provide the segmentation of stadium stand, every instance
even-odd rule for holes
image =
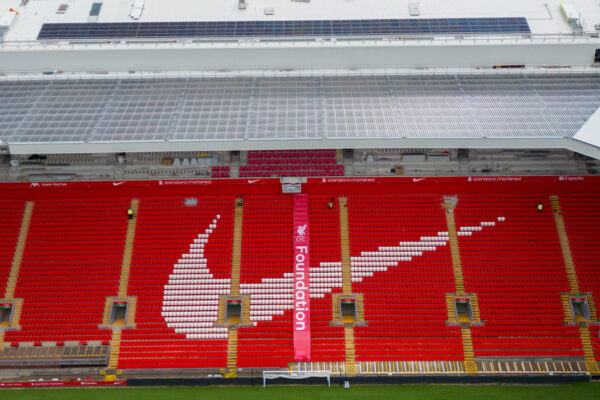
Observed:
[[[285,273],[292,272],[292,262],[293,257],[291,236],[292,228],[292,202],[290,196],[270,196],[268,197],[248,197],[244,199],[244,215],[241,272],[240,281],[247,283],[257,283],[265,279],[273,279],[268,292],[261,295],[273,299],[273,303],[283,301],[283,293],[287,292],[281,280]],[[243,327],[239,329],[238,367],[286,367],[293,356],[291,324],[292,320],[291,314],[282,311],[270,318],[256,322],[254,327]],[[263,309],[254,308],[251,304],[251,314],[259,315]]]
[[[205,250],[205,256],[210,262],[211,272],[216,279],[229,279],[231,264],[231,242],[233,223],[233,197],[204,197],[198,199],[198,205],[193,207],[186,206],[182,198],[150,198],[141,200],[129,288],[129,294],[137,297],[136,329],[124,330],[118,368],[215,368],[224,366],[226,357],[226,340],[220,339],[198,340],[186,339],[186,335],[167,326],[163,312],[163,298],[173,264],[187,252],[195,237],[209,225],[216,215],[220,215],[219,224]],[[175,307],[180,305],[177,300],[172,300],[168,306]],[[177,295],[184,301],[185,292],[178,290]],[[192,268],[187,276],[194,274]]]
[[[14,342],[101,341],[110,339],[110,333],[97,327],[101,323],[105,298],[117,288],[126,227],[127,201],[123,199],[96,200],[92,199],[68,199],[36,201],[15,293],[15,298],[23,298],[25,302],[20,319],[21,330],[7,332],[5,340]]]
[[[598,261],[600,258],[600,250],[596,239],[600,233],[600,208],[597,207],[600,202],[600,198],[594,195],[573,195],[567,194],[560,196],[560,201],[563,213],[565,217],[567,230],[575,265],[580,288],[584,292],[589,292],[594,294],[594,300],[596,304],[600,304],[600,271],[598,268]]]
[[[295,176],[344,176],[344,167],[336,163],[336,150],[287,150],[285,151],[249,151],[247,154],[247,165],[240,165],[240,177],[250,177]]]
[[[459,328],[444,326],[447,318],[445,294],[454,291],[449,250],[444,242],[438,251],[422,252],[423,256],[407,262],[400,261],[397,268],[378,267],[373,273],[373,278],[354,283],[353,291],[364,294],[365,313],[369,323],[368,327],[359,327],[356,331],[357,360],[371,361],[384,360],[462,360],[462,346]],[[418,241],[422,235],[435,236],[446,230],[443,212],[440,206],[441,200],[440,196],[393,196],[349,197],[349,212],[351,247],[353,258],[353,269],[358,270],[357,262],[361,256],[367,261],[366,256],[386,248],[397,246],[399,241]],[[400,248],[380,253],[378,260],[385,261]],[[421,254],[415,243],[413,255]]]
[[[355,350],[357,373],[370,373],[368,363],[462,363],[470,359],[464,332],[470,330],[475,361],[498,360],[570,360],[579,369],[587,341],[598,360],[598,327],[592,323],[582,326],[567,323],[561,296],[570,289],[550,199],[554,186],[533,184],[511,187],[457,184],[443,180],[420,189],[411,181],[413,193],[385,194],[386,190],[402,192],[408,185],[367,183],[355,190],[351,185],[307,185],[311,239],[311,315],[312,365],[342,370],[331,365],[348,363],[348,349]],[[106,197],[94,198],[101,193],[84,186],[71,189],[35,189],[27,193],[35,204],[14,297],[24,299],[19,330],[6,330],[4,341],[20,347],[86,344],[108,346],[112,332],[101,325],[106,301],[117,293],[132,193],[140,192],[127,296],[136,299],[135,320],[123,325],[117,366],[124,370],[188,368],[220,369],[229,364],[227,328],[214,326],[219,298],[234,292],[234,226],[238,210],[243,217],[240,234],[239,296],[250,296],[250,324],[237,323],[235,368],[287,368],[294,364],[292,317],[288,304],[293,254],[292,196],[267,193],[280,184],[276,181],[259,185],[244,183],[239,187],[248,192],[240,197],[230,194],[231,185],[175,188],[156,186],[112,186]],[[596,248],[586,224],[597,221],[597,195],[574,191],[559,192],[582,292],[597,296],[600,280],[594,265]],[[453,323],[447,296],[460,292],[462,284],[467,296],[477,297],[481,322]],[[17,190],[14,200],[2,200],[6,223],[1,230],[7,246],[15,247],[25,204]],[[347,295],[344,286],[351,277],[351,296],[360,296],[365,321],[336,323],[338,297]],[[343,271],[344,221],[347,217],[351,272],[346,278]],[[446,189],[454,192],[455,229],[449,224]],[[464,277],[457,277],[453,239],[454,231],[458,239],[460,263]],[[11,267],[10,257],[4,256],[1,267],[4,285]],[[353,340],[348,342],[347,327],[353,327]],[[53,198],[36,198],[47,191]],[[209,308],[194,308],[201,303]]]
[[[326,276],[332,278],[336,276],[339,267],[331,266],[322,266],[322,263],[330,263],[338,258],[340,253],[340,243],[339,204],[336,198],[325,196],[310,196],[309,201],[310,231],[311,239],[311,268],[315,269],[320,266],[326,269]],[[325,296],[321,298],[311,298],[311,323],[312,345],[312,359],[316,362],[344,362],[344,336],[343,327],[330,325],[333,317],[330,297]],[[318,284],[314,275],[311,279],[311,287]],[[339,293],[340,289],[334,288],[331,293]],[[328,208],[330,202],[332,207]]]
[[[177,0],[175,8],[157,0],[101,0],[53,1],[5,0],[0,15],[0,390],[17,381],[24,386],[178,383],[256,384],[258,379],[327,378],[328,383],[491,382],[562,383],[600,378],[600,245],[600,9],[597,2],[568,0],[522,1],[365,1]]]
[[[459,196],[456,212],[458,225],[475,225],[495,215],[503,219],[502,224],[496,219],[494,229],[486,229],[485,235],[477,235],[473,232],[465,231],[459,236],[465,283],[467,292],[476,292],[485,325],[472,327],[475,356],[504,356],[517,354],[523,356],[583,356],[577,327],[563,325],[564,316],[559,293],[569,291],[559,243],[547,197],[518,195]],[[541,201],[546,211],[538,212],[536,206]]]
[[[600,270],[597,265],[600,255],[596,239],[600,233],[600,210],[598,206],[600,199],[596,194],[565,194],[560,196],[560,204],[565,218],[570,246],[574,261],[576,274],[581,292],[590,293],[592,299],[589,310],[597,315],[597,306],[600,301]],[[595,350],[595,359],[600,361],[600,325],[589,325],[591,341]]]

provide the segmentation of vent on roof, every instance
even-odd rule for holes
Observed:
[[[409,2],[408,6],[409,10],[409,15],[412,16],[419,16],[420,14],[419,6],[419,2]]]
[[[241,9],[246,9],[247,7],[247,1],[245,0],[239,0],[238,5],[238,9],[243,10]]]
[[[575,7],[572,3],[561,3],[561,10],[565,19],[569,24],[574,31],[575,32],[579,33],[583,32],[583,27],[579,13]]]
[[[133,19],[138,20],[141,16],[144,7],[145,1],[146,0],[135,0],[130,13],[130,17]]]
[[[12,9],[12,8],[0,15],[0,41],[2,41],[5,34],[7,33],[15,19],[17,14],[16,10]]]
[[[62,3],[64,4],[60,4],[56,12],[58,14],[64,14],[66,13],[69,6],[68,4]]]
[[[93,3],[89,13],[88,20],[88,22],[96,22],[98,19],[101,8],[103,3]]]

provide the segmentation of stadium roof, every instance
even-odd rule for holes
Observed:
[[[537,147],[572,148],[576,134],[600,105],[600,74],[481,74],[477,75],[448,75],[294,76],[202,78],[124,79],[12,81],[0,82],[0,139],[8,144],[12,153],[52,152],[155,151],[184,149],[219,150],[242,150],[260,148],[414,147],[416,142],[426,147]],[[584,147],[589,138],[583,138],[579,152],[592,154],[599,149],[592,144]]]
[[[61,0],[30,1],[4,0],[5,7],[14,6],[18,11],[0,41],[0,73],[84,72],[247,70],[279,69],[418,68],[435,66],[488,67],[499,65],[556,66],[590,66],[600,42],[596,24],[600,24],[600,9],[590,1],[576,3],[576,9],[581,15],[576,29],[561,14],[561,0],[549,0],[541,3],[518,0],[456,0],[452,1],[340,0],[301,2],[293,1],[251,0],[243,11],[237,8],[236,1],[185,0],[169,3],[159,0],[138,0],[134,8],[130,2],[114,0],[65,2]],[[90,16],[94,4],[101,4],[96,16]]]
[[[137,0],[134,4],[113,0],[80,0],[66,3],[62,0],[28,1],[4,0],[5,7],[15,7],[19,15],[12,15],[0,41],[0,74],[74,72],[92,72],[105,73],[124,72],[253,70],[344,69],[453,67],[489,67],[507,65],[544,66],[588,66],[594,62],[595,52],[600,46],[600,39],[596,25],[600,23],[600,9],[592,2],[577,2],[576,9],[581,15],[577,25],[569,24],[561,13],[561,0],[550,0],[540,3],[517,0],[456,0],[452,1],[366,0],[293,1],[251,0],[244,10],[236,8],[237,1],[185,0],[169,3],[159,0]]]
[[[249,0],[246,9],[238,9],[237,1],[183,0],[167,3],[162,0],[138,0],[134,3],[115,0],[41,1],[4,0],[4,7],[13,7],[19,12],[0,11],[0,59],[0,142],[8,144],[11,153],[55,153],[306,148],[437,147],[568,148],[600,159],[595,118],[589,119],[600,106],[600,82],[595,60],[600,44],[600,37],[595,25],[600,23],[600,8],[592,1],[575,3],[581,26],[568,22],[561,13],[561,0],[550,0],[540,3],[517,0],[396,1],[336,0],[306,2],[263,0]]]
[[[372,1],[366,0],[298,1],[249,0],[246,9],[238,9],[236,0],[221,1],[207,0],[178,0],[172,3],[161,0],[147,0],[134,2],[143,6],[137,13],[132,6],[133,2],[126,2],[115,0],[82,0],[68,2],[61,0],[27,1],[14,0],[4,0],[4,7],[13,7],[21,13],[4,40],[19,41],[35,40],[44,23],[118,23],[135,22],[146,23],[190,21],[217,21],[342,20],[347,19],[360,20],[396,18],[400,19],[473,18],[526,18],[533,33],[572,33],[572,29],[560,14],[561,0],[549,0],[542,2],[515,0],[457,0],[449,1],[380,0]],[[583,15],[582,21],[585,31],[592,31],[595,23],[600,23],[600,10],[594,1],[579,1],[574,3],[578,12]],[[94,3],[102,3],[95,16],[90,15]],[[60,4],[68,4],[66,10],[58,12]]]

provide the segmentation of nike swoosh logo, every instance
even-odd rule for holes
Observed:
[[[191,242],[188,252],[183,254],[178,262],[173,265],[168,282],[163,288],[162,315],[167,325],[178,333],[184,333],[187,339],[227,339],[227,328],[216,325],[219,306],[220,285],[230,286],[230,278],[213,278],[209,267],[210,263],[205,252],[212,235],[218,228],[221,215],[217,214],[210,225]],[[353,279],[358,283],[371,276],[375,271],[384,272],[394,268],[402,262],[411,262],[427,252],[434,252],[441,248],[449,245],[450,238],[447,230],[419,237],[410,242],[396,242],[397,246],[393,247],[374,249],[370,252],[364,252],[352,256],[350,261]],[[251,305],[257,305],[258,312],[250,311],[250,321],[272,321],[273,317],[293,309],[293,273],[285,273],[277,279],[281,289],[276,300],[271,299],[255,298],[254,294],[271,292],[273,278],[264,278],[257,282],[240,282],[240,294],[251,296]],[[319,292],[312,292],[310,299],[323,298],[337,288],[341,288],[342,266],[339,260],[335,262],[321,262],[317,268],[311,268],[311,276],[317,279],[334,276],[338,278],[335,283],[330,281],[320,286]],[[457,236],[472,236],[505,221],[505,217],[500,216],[472,226],[457,226]],[[198,312],[210,315],[200,327],[191,327],[188,320]],[[206,300],[182,299],[180,290],[188,290],[190,284],[194,285],[193,294]],[[196,268],[184,262],[190,260],[199,264]],[[395,256],[385,256],[389,250],[395,252]],[[186,278],[192,271],[195,278]],[[175,304],[182,309],[173,309]],[[386,262],[378,257],[385,257]]]
[[[249,184],[254,183],[259,181],[261,179],[257,179],[255,180],[248,180],[248,182]]]
[[[417,182],[426,179],[424,178],[413,178],[413,182]]]
[[[118,186],[125,183],[126,182],[113,182],[113,186]]]

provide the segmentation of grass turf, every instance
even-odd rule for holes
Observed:
[[[187,387],[133,388],[89,388],[67,389],[8,389],[0,390],[0,399],[23,400],[41,399],[48,400],[69,400],[74,399],[97,400],[169,400],[173,399],[180,400],[196,399],[207,400],[232,400],[236,399],[249,400],[297,400],[338,399],[343,400],[366,399],[389,400],[387,399],[434,400],[440,399],[481,400],[508,399],[513,400],[559,400],[600,399],[600,383],[578,383],[572,385],[542,386],[487,385],[483,386],[467,385],[430,385],[426,386],[416,385],[390,386],[354,386],[349,389],[339,387],[305,386],[273,386],[265,388],[257,387]]]

